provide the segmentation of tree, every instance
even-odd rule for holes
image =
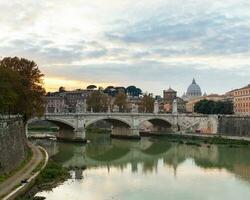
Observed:
[[[218,101],[208,100],[204,99],[206,100],[202,100],[196,103],[194,107],[194,111],[198,113],[207,114],[233,114],[233,103],[230,101]]]
[[[9,113],[13,112],[13,110],[17,101],[18,96],[17,95],[16,91],[18,87],[18,82],[12,80],[16,80],[20,78],[18,74],[7,68],[3,68],[0,64],[0,112],[3,113]]]
[[[58,90],[60,94],[61,93],[66,91],[65,87],[62,86],[58,88],[60,89]]]
[[[45,89],[43,88],[43,84],[42,77],[44,76],[40,71],[37,65],[34,61],[30,61],[24,58],[12,57],[6,57],[0,61],[0,66],[5,69],[10,70],[13,74],[17,73],[18,76],[15,75],[14,81],[13,79],[11,85],[16,88],[14,91],[18,98],[15,102],[13,112],[21,114],[24,116],[24,120],[26,121],[33,116],[39,116],[43,114],[44,110],[44,104],[43,97],[45,94]]]
[[[117,92],[114,86],[110,86],[106,87],[103,91],[105,93],[109,95],[110,96],[114,97],[117,93]]]
[[[97,88],[97,86],[95,85],[90,85],[86,87],[88,88],[87,89],[93,90]]]
[[[154,109],[154,98],[149,94],[144,94],[143,98],[142,99],[142,107],[143,111],[148,113],[152,113]]]
[[[102,91],[97,90],[95,91],[94,91],[89,95],[87,99],[88,111],[91,111],[92,108],[93,112],[106,112],[108,107],[108,99],[107,95],[102,92]]]
[[[115,99],[114,104],[118,106],[119,107],[119,111],[122,112],[126,111],[127,103],[127,96],[124,92],[120,92],[116,95]]]
[[[121,87],[115,87],[116,92],[117,94],[121,92],[124,93],[126,93],[126,89],[127,88],[123,87],[119,86]]]
[[[142,94],[142,90],[141,89],[136,87],[137,86],[128,86],[126,89],[127,94],[134,97],[138,97]]]

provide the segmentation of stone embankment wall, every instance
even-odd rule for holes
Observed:
[[[250,116],[219,116],[219,122],[218,133],[226,135],[241,136],[250,136]]]
[[[25,130],[24,125],[21,117],[16,116],[8,117],[8,118],[0,116],[0,175],[4,173],[8,172],[14,169],[25,159],[28,151],[27,140],[26,141]]]

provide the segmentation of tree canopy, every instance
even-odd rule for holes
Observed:
[[[44,76],[40,71],[37,65],[34,61],[30,61],[24,58],[12,57],[4,57],[0,62],[0,86],[0,112],[4,113],[8,112],[14,114],[18,113],[23,115],[26,121],[30,117],[43,114],[44,110],[44,106],[43,97],[45,94],[45,90],[43,84],[42,77]]]
[[[95,91],[94,91],[89,95],[87,99],[88,111],[91,111],[91,108],[93,112],[106,112],[108,108],[108,99],[107,95],[102,92],[102,91],[97,90]]]
[[[196,103],[194,107],[194,111],[198,113],[207,114],[233,114],[233,103],[230,101],[216,101],[208,100],[204,99],[206,100],[202,100]]]
[[[148,94],[144,94],[143,98],[142,99],[142,106],[143,112],[152,113],[154,109],[154,97],[153,99],[152,95]]]
[[[128,86],[126,89],[127,94],[131,96],[137,97],[141,95],[142,94],[142,90],[141,89],[136,87],[137,86]]]
[[[86,87],[88,88],[87,89],[93,90],[97,88],[97,86],[95,85],[90,85]]]
[[[60,89],[58,90],[60,94],[61,93],[66,91],[65,87],[62,86],[58,88]]]
[[[121,112],[125,112],[126,111],[127,103],[127,96],[124,92],[120,92],[116,95],[115,99],[114,104],[118,106],[119,107],[119,111]]]

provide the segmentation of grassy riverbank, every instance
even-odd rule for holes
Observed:
[[[44,169],[38,176],[35,182],[35,183],[29,191],[24,195],[16,199],[19,200],[27,200],[38,199],[34,197],[36,193],[37,193],[40,191],[48,190],[48,191],[59,185],[61,183],[65,181],[69,178],[70,178],[70,175],[67,169],[65,168],[60,164],[50,159],[47,165]]]
[[[250,141],[245,140],[241,139],[234,139],[226,138],[221,136],[217,136],[209,137],[204,136],[190,135],[170,134],[168,135],[162,136],[172,142],[175,142],[181,144],[192,145],[197,146],[201,146],[201,144],[205,144],[210,145],[214,144],[215,145],[226,145],[230,147],[246,146],[250,146]],[[151,138],[158,138],[158,136],[154,136]]]

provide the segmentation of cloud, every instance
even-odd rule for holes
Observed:
[[[89,1],[85,0],[71,0],[40,1],[25,0],[21,2],[17,0],[0,2],[1,11],[0,16],[1,27],[0,32],[0,56],[23,56],[36,61],[46,75],[47,79],[57,78],[61,77],[71,83],[78,81],[98,83],[101,81],[120,85],[134,83],[146,90],[158,93],[170,85],[180,91],[184,91],[194,75],[206,92],[224,92],[231,88],[243,86],[249,81],[250,57],[250,2],[246,0],[223,0],[219,1],[209,0],[198,1],[194,0],[146,0],[142,1],[126,0],[109,0],[108,4],[100,0]]]
[[[96,80],[95,82],[102,83],[113,82],[116,86],[122,85],[127,86],[132,84],[136,85],[146,91],[152,91],[156,94],[162,94],[162,90],[168,88],[171,84],[171,87],[179,91],[180,96],[191,82],[194,76],[201,87],[203,92],[212,93],[217,92],[222,93],[236,87],[246,84],[250,77],[250,68],[246,68],[238,72],[232,69],[228,70],[221,69],[213,70],[209,68],[198,68],[201,66],[189,65],[184,65],[172,64],[167,66],[161,63],[155,62],[140,62],[142,63],[130,64],[113,64],[111,63],[95,65],[83,65],[59,66],[45,69],[47,70],[45,71],[53,76],[71,80],[74,79],[80,81],[90,82]],[[222,83],[221,80],[230,80]]]
[[[154,52],[163,56],[184,55],[202,55],[221,54],[250,53],[250,35],[248,34],[250,30],[249,18],[247,19],[236,17],[229,17],[225,14],[217,13],[211,13],[204,15],[198,15],[192,16],[192,20],[185,21],[178,19],[174,21],[169,16],[153,17],[149,19],[138,22],[132,25],[125,26],[119,31],[106,33],[106,37],[110,40],[116,40],[126,44],[128,43],[133,44],[140,44],[150,49]]]

